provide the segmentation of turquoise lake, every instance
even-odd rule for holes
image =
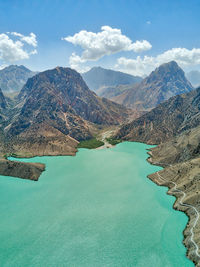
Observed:
[[[124,142],[110,149],[94,150],[80,149],[75,157],[40,157],[22,160],[29,162],[41,162],[46,164],[46,170],[41,176],[38,182],[8,177],[0,176],[0,266],[12,267],[39,266],[44,267],[48,266],[91,267],[117,266],[128,267],[161,267],[189,267],[195,265],[185,257],[186,250],[182,243],[183,237],[183,231],[187,223],[188,219],[184,213],[173,210],[174,197],[166,195],[167,188],[158,186],[148,179],[147,175],[161,169],[146,162],[148,145],[138,143]]]

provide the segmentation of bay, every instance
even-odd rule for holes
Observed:
[[[80,149],[76,156],[40,157],[29,159],[20,159],[27,162],[41,162],[46,164],[46,170],[37,182],[9,177],[0,176],[0,266],[16,267],[33,266],[117,266],[134,266],[141,267],[152,266],[156,267],[165,266],[184,267],[195,266],[185,256],[186,250],[182,243],[183,237],[183,232],[188,220],[187,216],[183,213],[173,210],[174,197],[166,195],[167,188],[157,186],[147,178],[148,174],[158,171],[160,167],[150,165],[146,160],[149,146],[139,143],[124,142],[110,149],[94,150]]]

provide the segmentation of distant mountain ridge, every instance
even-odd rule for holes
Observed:
[[[35,75],[38,72],[33,72],[24,66],[23,65],[17,66],[19,65],[11,65],[7,67],[4,67],[6,68],[0,70],[0,88],[1,88],[3,92],[8,93],[17,92],[15,91],[20,91],[28,79],[29,78]]]
[[[116,102],[118,102],[114,100],[118,97],[116,96],[118,96],[122,95],[125,92],[131,88],[132,88],[138,85],[138,83],[134,83],[136,84],[130,84],[132,85],[127,84],[123,85],[120,84],[115,86],[106,86],[99,88],[96,92],[100,97],[104,97]]]
[[[134,76],[129,74],[118,71],[116,71],[109,69],[105,69],[101,67],[93,67],[92,69],[87,72],[83,73],[82,76],[85,81],[90,89],[98,93],[98,89],[102,87],[116,86],[120,84],[120,85],[124,85],[137,83],[141,81],[143,79],[142,78],[138,76]]]
[[[194,88],[186,78],[184,73],[182,69],[178,65],[175,61],[171,61],[160,66],[147,77],[143,80],[137,86],[133,86],[129,89],[124,91],[120,96],[120,94],[115,97],[111,98],[112,100],[124,105],[130,108],[141,110],[148,110],[153,108],[175,95],[189,92],[193,90]]]

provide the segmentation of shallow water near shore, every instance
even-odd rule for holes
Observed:
[[[182,243],[183,237],[183,232],[188,220],[187,216],[183,213],[173,210],[174,197],[166,195],[167,188],[158,186],[148,179],[147,175],[159,170],[161,168],[149,164],[146,160],[148,156],[146,150],[149,146],[139,143],[124,142],[110,149],[94,150],[80,149],[75,157],[38,157],[30,159],[21,159],[27,162],[41,162],[46,164],[46,170],[41,176],[38,182],[0,176],[0,266],[27,266],[100,266],[136,266],[141,267],[152,266],[156,267],[165,266],[183,267],[195,266],[185,256],[186,250]]]

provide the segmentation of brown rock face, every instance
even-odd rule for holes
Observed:
[[[183,132],[183,133],[172,138],[166,142],[162,143],[159,145],[151,149],[152,161],[155,162],[159,162],[164,163],[168,166],[170,164],[182,162],[195,158],[200,156],[200,126],[188,130]]]
[[[17,155],[17,157],[27,157],[42,156],[71,155],[75,155],[77,149],[78,141],[69,136],[64,134],[58,130],[44,123],[39,125],[37,124],[33,125],[28,129],[18,136],[14,137],[9,137],[4,144],[5,145],[4,149],[4,153],[0,154],[11,154],[13,153]]]
[[[20,113],[9,127],[7,128],[8,136],[15,136],[23,134],[25,132],[31,131],[32,127],[37,128],[40,124],[44,123],[50,127],[56,129],[62,133],[70,136],[78,140],[87,139],[91,137],[88,126],[87,121],[98,124],[105,124],[107,125],[116,124],[123,120],[127,116],[127,112],[126,108],[105,99],[102,99],[96,96],[94,92],[90,91],[80,75],[74,70],[67,68],[55,68],[57,69],[50,70],[40,73],[29,79],[19,94],[19,101],[25,101]]]
[[[106,125],[113,125],[118,124],[127,118],[129,111],[124,107],[107,99],[98,97],[95,93],[89,90],[79,73],[69,68],[64,68],[58,67],[54,69],[42,72],[29,79],[19,94],[17,104],[8,114],[9,118],[2,128],[5,135],[1,149],[2,153],[14,153],[21,157],[25,156],[29,157],[37,155],[74,155],[76,152],[76,148],[79,141],[88,139],[92,137],[91,129],[93,124]]]
[[[58,108],[60,106],[64,110],[68,111],[75,114],[88,121],[99,124],[116,124],[122,121],[126,114],[126,109],[121,106],[106,100],[99,98],[94,92],[90,91],[86,84],[83,80],[80,74],[74,70],[67,68],[56,67],[58,68],[46,71],[37,75],[31,79],[29,79],[27,83],[22,90],[19,96],[21,99],[26,97],[26,105],[28,105],[27,101],[35,101],[37,99],[43,102],[48,93],[48,102],[52,100],[52,97],[56,99],[52,102],[58,102],[53,104]],[[35,103],[37,108],[37,103]],[[26,109],[26,106],[23,107]]]

